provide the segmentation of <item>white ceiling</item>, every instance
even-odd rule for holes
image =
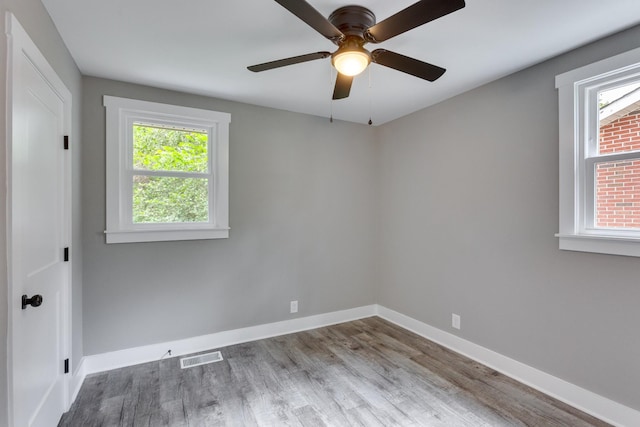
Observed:
[[[355,80],[349,98],[331,102],[334,75],[329,58],[258,73],[247,71],[246,66],[307,53],[335,50],[335,46],[273,0],[42,0],[83,74],[137,83],[321,116],[363,123],[371,116],[375,125],[390,121],[594,40],[640,23],[640,0],[468,0],[465,8],[370,48],[384,48],[447,68],[446,75],[432,83],[375,64]],[[412,4],[415,0],[359,0],[358,4],[372,10],[380,21]],[[325,16],[351,2],[342,0],[309,0],[310,4]]]

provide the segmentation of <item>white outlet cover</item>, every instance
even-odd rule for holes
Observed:
[[[456,329],[460,329],[461,327],[461,320],[460,316],[456,314],[452,314],[452,327]]]
[[[298,311],[298,301],[291,301],[290,304],[290,312],[293,313],[297,313]]]

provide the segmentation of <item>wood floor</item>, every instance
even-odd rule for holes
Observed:
[[[222,348],[223,361],[181,370],[178,357],[93,375],[87,378],[74,405],[58,426],[368,426],[603,426],[607,424],[492,370],[377,317],[373,317],[329,327]]]

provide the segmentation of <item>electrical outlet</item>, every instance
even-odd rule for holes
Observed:
[[[297,300],[295,301],[291,301],[290,304],[290,313],[297,313],[298,311],[298,302]]]
[[[452,327],[456,329],[461,329],[461,318],[459,315],[452,313]]]

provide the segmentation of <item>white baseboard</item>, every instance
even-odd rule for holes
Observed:
[[[100,354],[85,356],[81,363],[85,375],[101,372],[122,367],[158,360],[171,348],[172,356],[179,356],[257,340],[311,329],[368,317],[375,316],[377,306],[371,305],[356,308],[288,320],[205,335],[191,338],[132,348]]]
[[[382,306],[377,306],[376,311],[378,316],[476,361],[544,393],[611,424],[618,426],[640,426],[640,412],[534,368],[459,337]]]

